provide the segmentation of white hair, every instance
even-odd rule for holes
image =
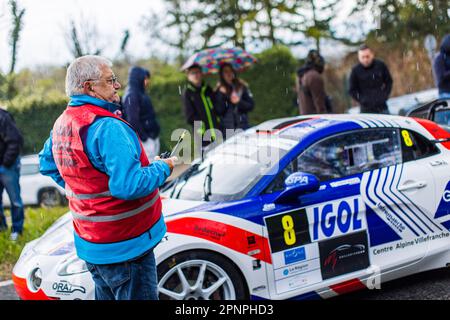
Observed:
[[[112,62],[104,57],[93,55],[87,55],[78,58],[72,62],[69,66],[67,70],[66,77],[66,82],[65,86],[67,96],[77,95],[83,93],[83,85],[85,81],[91,80],[95,80],[100,79],[101,75],[101,67],[103,66],[112,67]]]

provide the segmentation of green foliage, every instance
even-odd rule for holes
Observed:
[[[43,95],[37,94],[24,97],[25,96],[19,96],[7,103],[8,110],[13,116],[19,129],[20,129],[24,137],[25,142],[23,154],[38,153],[42,148],[44,143],[49,136],[50,131],[55,121],[67,106],[67,100],[65,96],[61,94],[52,93],[52,94]]]
[[[242,74],[242,78],[247,81],[255,99],[255,109],[249,116],[250,120],[252,124],[257,124],[270,119],[292,116],[298,114],[298,110],[294,103],[296,96],[294,89],[295,79],[295,71],[298,66],[296,61],[288,48],[283,46],[276,46],[257,55],[258,62],[253,68]]]
[[[421,41],[428,34],[432,34],[439,38],[450,32],[450,20],[449,16],[450,4],[449,0],[417,0],[413,1],[405,0],[358,0],[360,10],[369,5],[379,10],[380,14],[380,28],[369,33],[369,39],[386,44],[395,45],[411,45],[417,40]]]
[[[24,232],[17,242],[13,242],[9,240],[10,232],[4,232],[0,233],[0,281],[10,279],[13,266],[16,263],[25,244],[39,237],[61,216],[69,210],[65,207],[58,207],[53,209],[33,208],[27,208],[25,211],[25,217]],[[6,215],[9,216],[9,210]]]

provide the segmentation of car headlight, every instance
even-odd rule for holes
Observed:
[[[32,292],[36,292],[40,289],[42,282],[42,272],[40,268],[36,268],[32,270],[29,276],[28,281],[27,283],[30,291]]]
[[[76,256],[72,256],[72,257],[62,262],[60,267],[59,267],[57,272],[59,276],[66,276],[83,273],[88,271],[86,263],[82,260],[80,259]]]

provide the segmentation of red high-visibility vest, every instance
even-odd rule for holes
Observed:
[[[158,188],[147,196],[133,200],[124,200],[113,197],[109,190],[109,176],[93,167],[85,151],[81,136],[87,133],[89,126],[99,117],[110,117],[128,123],[110,112],[100,107],[88,104],[81,106],[73,107],[69,106],[57,120],[54,125],[52,135],[52,150],[54,159],[58,169],[66,185],[66,195],[69,201],[69,205],[73,218],[75,232],[84,240],[96,243],[114,243],[138,237],[152,228],[160,219],[162,206]],[[142,167],[148,166],[149,162],[138,136],[141,148],[140,160]]]

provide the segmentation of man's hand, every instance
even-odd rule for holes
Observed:
[[[173,169],[175,165],[175,162],[179,160],[178,159],[177,157],[173,157],[165,159],[162,159],[158,156],[157,156],[153,159],[156,161],[161,161],[165,162],[169,167],[172,174],[173,170]]]

